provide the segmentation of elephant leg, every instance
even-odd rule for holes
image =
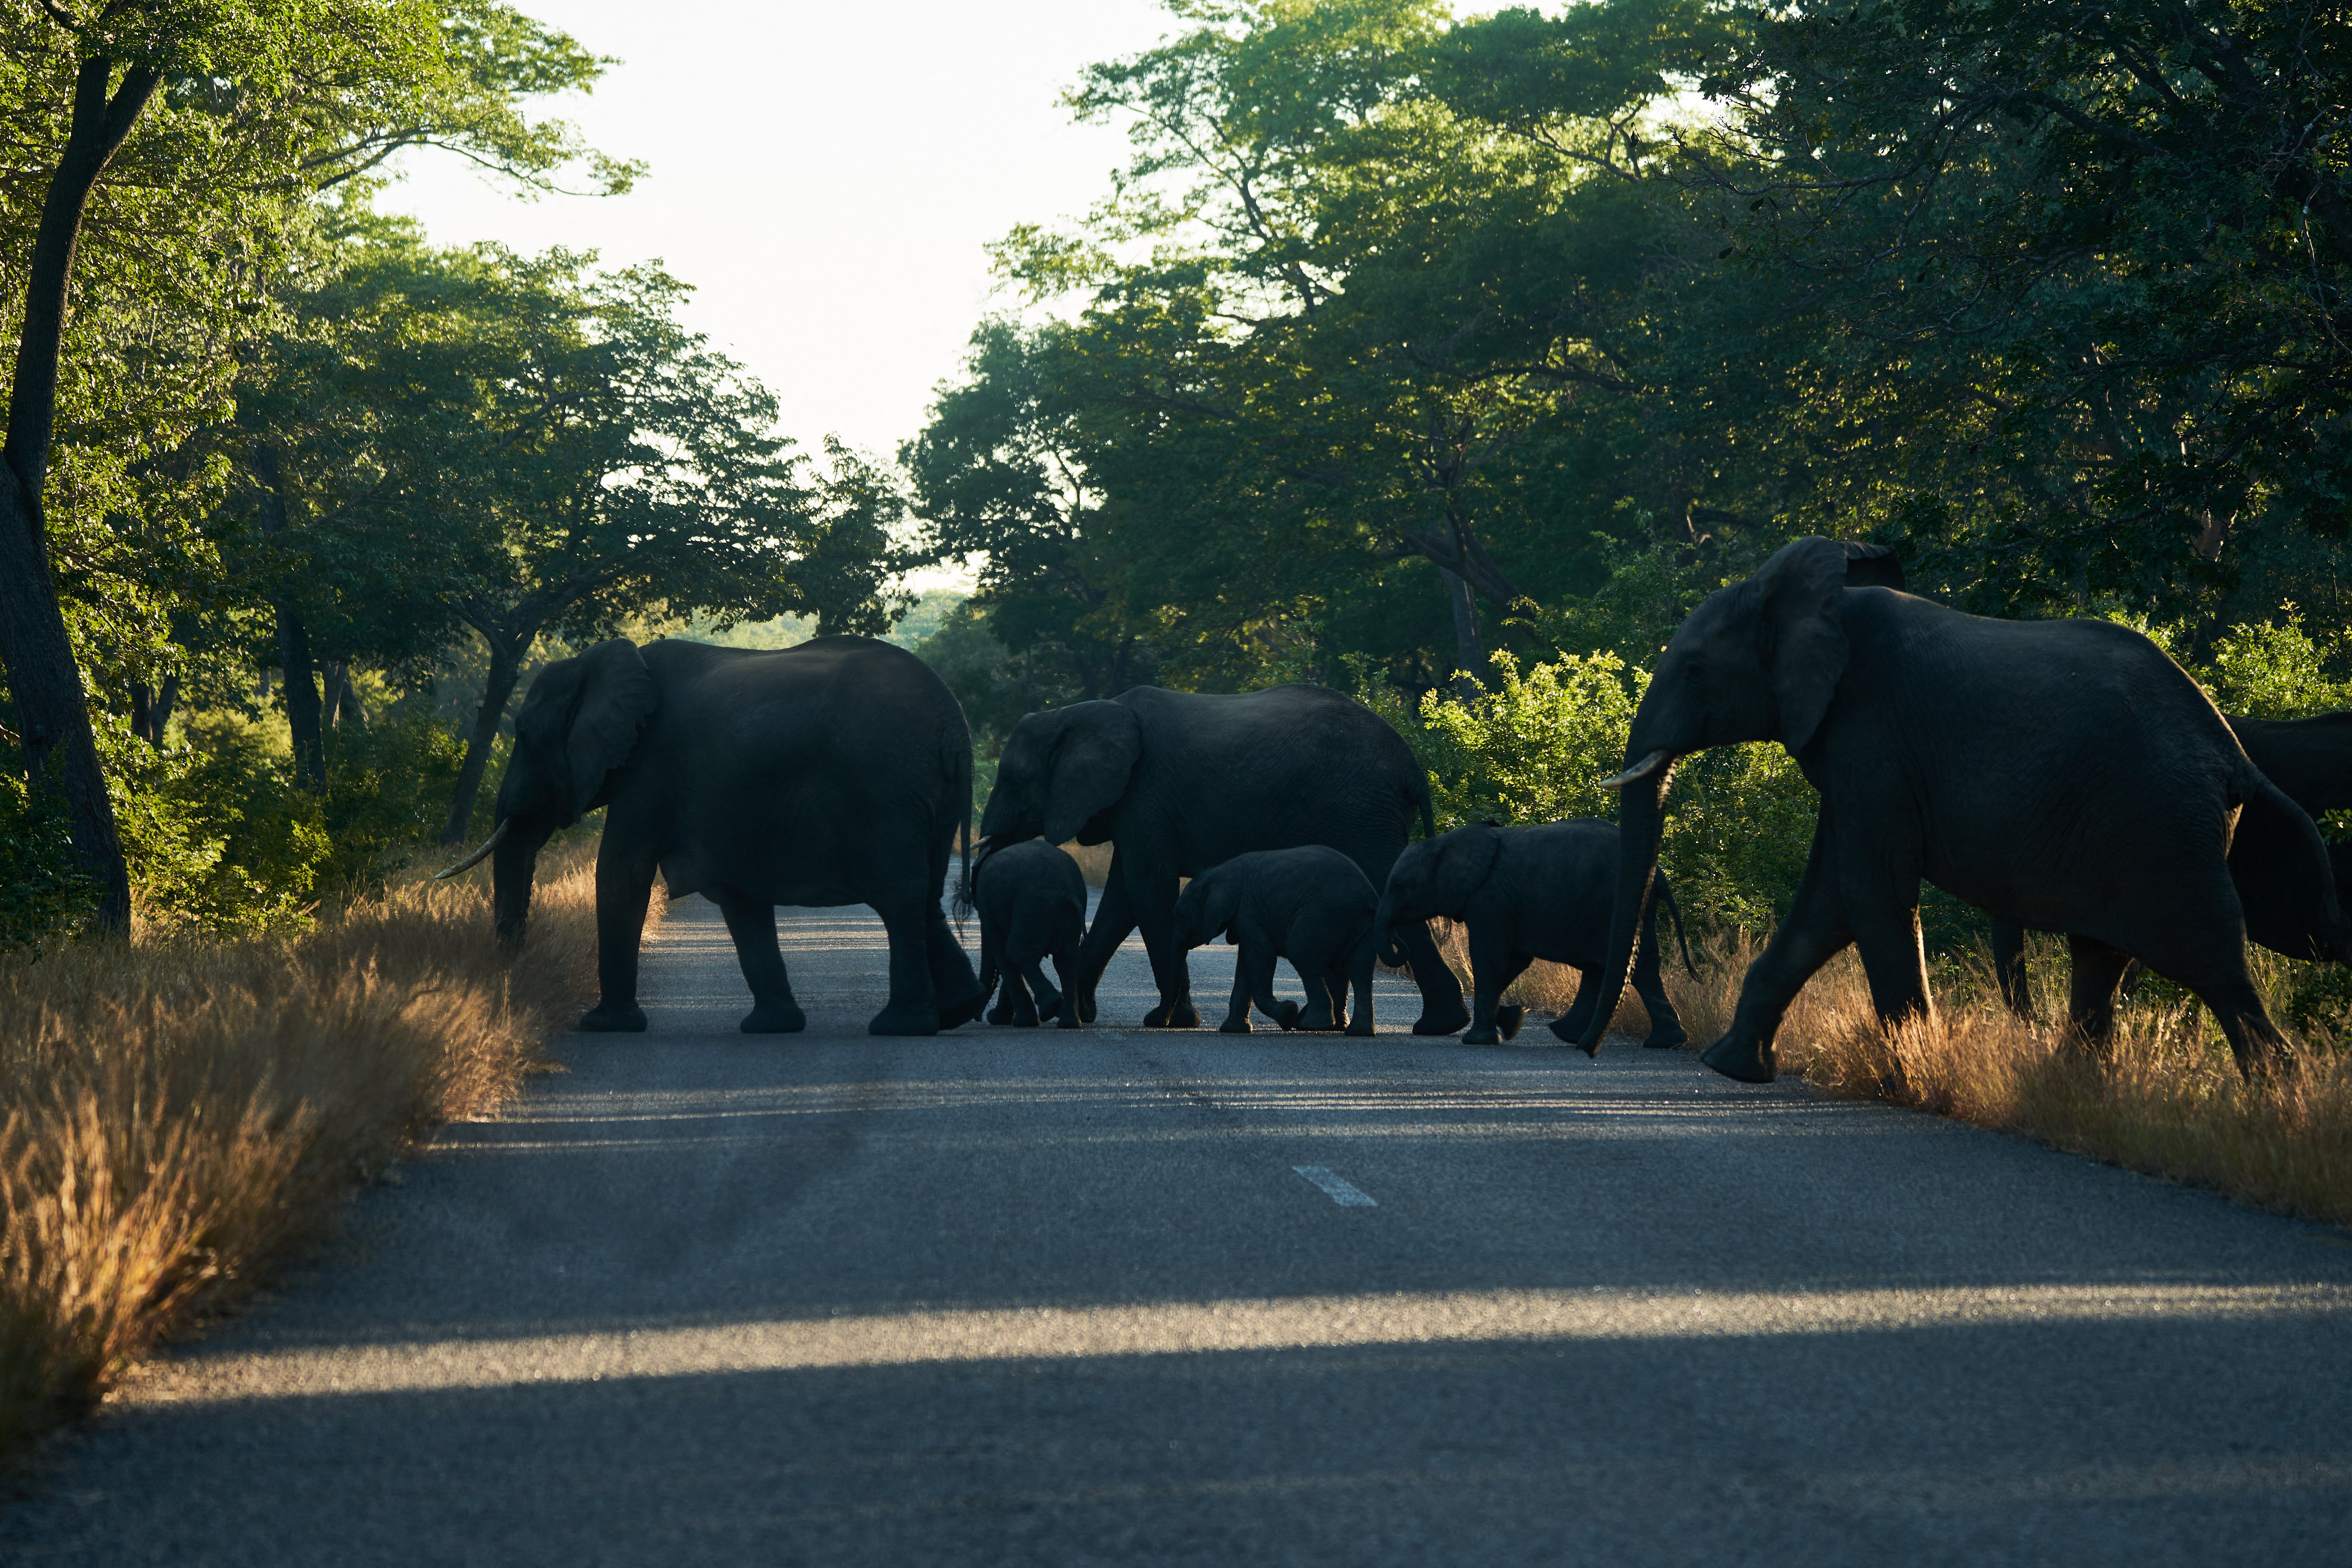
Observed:
[[[1174,876],[1151,878],[1136,887],[1137,878],[1130,876],[1129,898],[1150,961],[1161,1001],[1146,1014],[1146,1026],[1185,1028],[1200,1027],[1201,1018],[1191,998],[1187,953],[1174,942]]]
[[[1527,969],[1528,958],[1511,952],[1510,936],[1492,924],[1483,922],[1471,926],[1469,947],[1474,983],[1472,1021],[1462,1040],[1466,1045],[1496,1045],[1505,1038],[1502,1014],[1509,1011],[1508,1035],[1516,1035],[1524,1009],[1504,1009],[1500,1003],[1501,994]]]
[[[930,901],[925,932],[928,965],[940,1029],[952,1029],[978,1016],[989,999],[978,981],[965,949],[949,923],[937,900]]]
[[[1471,1013],[1464,1005],[1460,984],[1441,956],[1424,921],[1400,921],[1397,937],[1405,952],[1416,984],[1423,997],[1423,1012],[1412,1027],[1414,1035],[1439,1036],[1454,1034],[1472,1023]]]
[[[1990,922],[1990,935],[1995,979],[2004,1001],[2018,1016],[2031,1022],[2034,1016],[2025,958],[2025,930],[2021,924],[1996,917]]]
[[[1250,1019],[1251,990],[1248,974],[1241,952],[1236,949],[1228,1014],[1219,1026],[1219,1032],[1233,1034],[1246,1034],[1254,1032]]]
[[[1846,832],[1838,847],[1839,883],[1853,939],[1864,965],[1875,1011],[1882,1025],[1891,1027],[1914,1019],[1933,1018],[1918,910],[1921,860],[1912,837],[1867,834],[1858,827]],[[1831,816],[1825,802],[1823,816]]]
[[[1286,1032],[1298,1026],[1299,1009],[1297,1003],[1275,997],[1274,987],[1277,954],[1271,944],[1245,942],[1240,945],[1240,967],[1245,971],[1251,994],[1257,1007],[1278,1024]]]
[[[1043,971],[1042,955],[1029,958],[1019,965],[1034,1002],[1034,1015],[1033,1022],[1040,1024],[1050,1022],[1056,1016],[1063,1005],[1063,996],[1046,979]]]
[[[1137,926],[1133,906],[1127,889],[1118,852],[1115,849],[1112,869],[1097,906],[1095,921],[1086,933],[1078,952],[1079,970],[1069,988],[1077,995],[1081,1019],[1091,1023],[1096,1017],[1095,995],[1097,984],[1109,961]]]
[[[1006,963],[1000,984],[998,1006],[990,1014],[990,1023],[1024,1027],[1034,1026],[1037,1022],[1037,1015],[1025,978],[1017,966]]]
[[[1332,1020],[1332,1001],[1325,972],[1316,961],[1293,958],[1290,964],[1301,985],[1303,1000],[1296,1027],[1303,1031],[1329,1032],[1337,1026]]]
[[[2234,893],[2212,900],[2224,917],[2190,926],[2176,925],[2156,933],[2156,940],[2137,953],[2146,967],[2189,988],[2211,1010],[2228,1039],[2242,1076],[2252,1079],[2286,1054],[2291,1044],[2270,1017],[2246,971],[2244,928],[2237,917]]]
[[[2097,939],[2072,934],[2069,941],[2072,971],[2069,1006],[2069,1021],[2083,1040],[2103,1050],[2111,1041],[2115,1020],[2116,994],[2118,984],[2132,961],[2128,953]]]
[[[1853,940],[1841,889],[1828,805],[1823,802],[1805,870],[1789,915],[1743,978],[1733,1022],[1723,1037],[1702,1054],[1701,1060],[1716,1071],[1742,1081],[1769,1082],[1777,1075],[1773,1040],[1785,1012],[1811,976]]]
[[[1597,1004],[1599,986],[1591,968],[1578,970],[1578,984],[1569,1012],[1548,1026],[1556,1037],[1566,1043],[1573,1044],[1580,1040],[1589,1022],[1591,1012]]]
[[[1687,1043],[1688,1037],[1663,985],[1656,924],[1658,901],[1654,897],[1643,918],[1632,972],[1632,983],[1648,1015],[1651,1027],[1643,1043],[1645,1048],[1674,1048]]]
[[[590,1032],[643,1032],[647,1019],[635,1002],[641,938],[655,868],[654,858],[612,843],[610,835],[599,849],[595,873],[600,999],[596,1006],[580,1019],[578,1027]]]
[[[730,896],[720,900],[720,908],[737,952],[739,963],[753,996],[753,1010],[741,1020],[738,1027],[745,1034],[779,1034],[801,1032],[806,1026],[806,1017],[793,997],[780,947],[773,905]]]
[[[1366,932],[1352,957],[1347,979],[1353,988],[1353,1005],[1345,1026],[1345,1033],[1352,1037],[1371,1036],[1376,1030],[1372,987],[1378,944],[1376,932]]]
[[[1055,952],[1052,957],[1056,975],[1062,982],[1059,1011],[1059,1026],[1065,1029],[1076,1029],[1083,1026],[1075,984],[1080,969],[1076,948],[1071,945]]]
[[[940,1030],[932,979],[926,911],[936,911],[936,901],[922,897],[919,888],[914,897],[896,899],[877,908],[888,939],[889,1002],[868,1024],[868,1034],[886,1036],[932,1036]]]

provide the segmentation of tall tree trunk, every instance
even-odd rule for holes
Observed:
[[[292,752],[300,781],[314,792],[325,789],[322,710],[306,626],[292,595],[282,584],[272,599],[283,685],[283,698],[290,731]],[[281,466],[276,449],[265,441],[255,441],[251,452],[252,467],[261,482],[260,525],[265,539],[276,540],[289,530],[289,514],[283,499]]]
[[[1488,665],[1483,646],[1478,612],[1469,584],[1462,575],[1443,566],[1439,568],[1451,605],[1457,647],[1454,689],[1465,702],[1485,691],[1484,676]]]
[[[66,804],[75,858],[101,889],[97,921],[105,929],[127,931],[131,910],[127,871],[74,655],[48,566],[44,504],[47,465],[52,443],[59,363],[76,240],[90,192],[162,79],[159,69],[144,65],[131,67],[110,96],[112,61],[101,54],[82,59],[78,71],[68,141],[47,186],[30,264],[5,444],[0,447],[0,665],[5,665],[32,788],[56,787]]]
[[[489,666],[484,691],[440,841],[445,847],[463,845],[499,728],[518,680],[523,658],[532,639],[491,634],[477,626],[489,652]]]
[[[364,708],[350,678],[350,667],[346,660],[334,660],[322,663],[320,667],[325,687],[325,722],[332,727],[350,723],[364,729],[368,721]]]

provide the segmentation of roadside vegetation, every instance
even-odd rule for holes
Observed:
[[[291,932],[230,938],[156,931],[70,944],[37,959],[0,959],[0,1462],[49,1426],[87,1406],[158,1342],[233,1302],[329,1231],[340,1205],[440,1123],[494,1111],[594,991],[592,847],[578,841],[541,869],[530,943],[515,960],[487,943],[488,895],[480,881],[410,881]]]

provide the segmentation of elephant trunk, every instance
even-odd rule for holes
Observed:
[[[1663,832],[1664,795],[1673,771],[1673,757],[1652,754],[1623,775],[1620,817],[1620,862],[1604,967],[1600,973],[1595,1006],[1578,1045],[1590,1056],[1596,1055],[1628,977],[1637,941],[1654,889]]]
[[[520,950],[533,888],[536,858],[549,835],[545,830],[508,832],[513,819],[501,824],[492,859],[495,931],[499,948],[509,952]]]

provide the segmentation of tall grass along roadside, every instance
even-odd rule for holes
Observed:
[[[2119,1013],[2113,1044],[2095,1052],[2064,1026],[2067,967],[2062,942],[2036,937],[2032,959],[2036,1022],[2021,1019],[2000,1002],[1987,953],[1939,965],[1936,1017],[1886,1031],[1878,1022],[1859,959],[1849,950],[1813,978],[1798,997],[1776,1037],[1780,1068],[1838,1097],[1878,1099],[2025,1137],[2125,1168],[2212,1189],[2264,1209],[2336,1225],[2352,1225],[2352,1065],[2327,1023],[2297,1007],[2298,990],[2329,973],[2254,951],[2251,967],[2274,1016],[2305,1012],[2302,1049],[2263,1079],[2244,1082],[2204,1009],[2161,982],[2150,982]],[[1743,933],[1700,942],[1700,980],[1670,967],[1664,981],[1696,1047],[1714,1042],[1730,1023],[1740,981],[1759,946]]]
[[[231,1300],[270,1266],[324,1233],[341,1200],[437,1122],[483,1113],[510,1094],[593,987],[594,942],[592,858],[579,851],[542,862],[528,947],[512,963],[490,942],[488,890],[479,881],[399,887],[302,934],[232,940],[184,935],[65,944],[37,958],[0,959],[0,1461],[42,1430],[87,1405],[164,1335]]]

